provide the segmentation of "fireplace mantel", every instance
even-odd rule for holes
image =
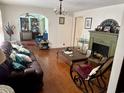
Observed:
[[[96,43],[104,45],[109,47],[109,48],[108,56],[114,56],[115,51],[118,37],[118,34],[107,32],[102,32],[94,31],[90,31],[90,38],[89,45],[89,49],[92,50],[92,47],[93,43]]]

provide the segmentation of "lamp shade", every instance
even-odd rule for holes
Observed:
[[[10,86],[6,85],[0,85],[0,93],[16,93],[14,91]]]
[[[0,49],[0,64],[1,64],[6,60],[6,56],[4,52],[3,53],[2,49]]]

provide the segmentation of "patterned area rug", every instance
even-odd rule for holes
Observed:
[[[36,46],[36,44],[34,40],[29,40],[31,41],[22,41],[22,44],[25,46]]]

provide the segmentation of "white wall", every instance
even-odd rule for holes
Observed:
[[[65,20],[65,24],[63,25],[59,25],[58,18],[59,17],[55,15],[52,9],[47,9],[36,7],[18,6],[10,5],[9,5],[0,5],[0,6],[2,13],[3,21],[3,25],[6,25],[9,21],[11,25],[12,24],[16,26],[16,28],[14,32],[15,32],[14,36],[12,36],[12,40],[20,40],[19,27],[20,27],[19,24],[20,24],[19,21],[19,16],[24,14],[28,12],[29,13],[34,13],[43,15],[47,17],[48,18],[49,26],[48,24],[49,28],[49,36],[50,46],[55,48],[58,47],[62,47],[63,43],[64,43],[69,46],[70,46],[71,42],[71,34],[69,33],[72,33],[72,17],[70,16],[66,16]],[[5,34],[5,39],[8,40],[9,40],[8,36],[9,35]],[[68,33],[68,37],[67,35]]]
[[[124,39],[124,11],[123,14],[123,18],[121,22],[122,22],[120,31],[118,41],[116,50],[113,64],[111,73],[110,80],[107,93],[115,93],[117,84],[118,82],[119,75],[121,70],[121,67],[123,62],[124,54],[123,49],[124,51],[124,41],[123,43]]]
[[[2,20],[1,13],[1,9],[0,11],[0,42],[4,41],[4,34],[2,26]]]
[[[115,19],[119,24],[120,26],[122,18],[122,14],[124,10],[124,4],[119,4],[121,5],[116,5],[105,7],[93,9],[85,11],[81,11],[74,13],[75,18],[76,17],[81,16],[83,16],[84,20],[83,18],[84,23],[82,27],[83,27],[83,31],[81,32],[85,33],[86,36],[87,34],[86,38],[89,38],[89,32],[87,31],[92,30],[94,30],[99,24],[100,26],[100,23],[106,19]],[[85,18],[88,17],[92,17],[92,24],[91,29],[84,29],[85,22]]]

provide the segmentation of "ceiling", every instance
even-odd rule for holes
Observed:
[[[106,6],[118,4],[120,4],[124,3],[124,0],[63,0],[63,5],[64,9],[66,9],[68,11],[77,11],[90,9],[95,8]],[[0,3],[5,4],[15,5],[19,5],[34,6],[39,7],[50,8],[54,9],[55,8],[59,8],[59,0],[0,0]]]

